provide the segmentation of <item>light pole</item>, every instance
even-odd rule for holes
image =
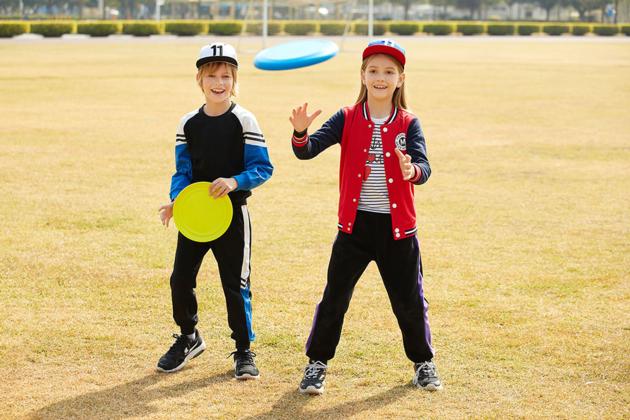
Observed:
[[[160,20],[161,16],[161,5],[165,4],[164,3],[164,0],[156,0],[155,11],[155,20],[158,21]]]
[[[263,21],[262,30],[263,44],[263,48],[266,48],[266,44],[268,33],[268,0],[264,0],[263,3]]]
[[[368,20],[368,37],[371,38],[373,37],[373,0],[369,0]]]

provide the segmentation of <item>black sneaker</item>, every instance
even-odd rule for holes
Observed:
[[[241,380],[254,379],[258,379],[260,375],[255,363],[254,358],[257,355],[249,350],[245,350],[241,351],[236,351],[230,354],[234,356],[234,362],[235,378]]]
[[[437,391],[442,389],[442,385],[437,372],[435,365],[432,361],[427,361],[420,363],[415,363],[414,368],[415,372],[413,380],[413,384],[419,388],[431,391]]]
[[[201,336],[197,330],[195,330],[195,340],[189,340],[186,335],[172,334],[176,341],[171,347],[160,359],[157,366],[157,370],[159,371],[168,373],[177,371],[183,368],[189,360],[198,356],[207,348]]]
[[[327,366],[326,364],[320,361],[315,361],[308,364],[304,372],[304,376],[300,384],[299,389],[300,393],[318,395],[323,394],[324,390],[325,381]]]

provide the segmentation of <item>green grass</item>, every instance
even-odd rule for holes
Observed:
[[[239,383],[230,378],[232,346],[215,262],[208,257],[199,275],[200,327],[209,349],[177,375],[157,375],[153,367],[171,341],[172,323],[168,280],[174,254],[176,230],[161,227],[156,209],[166,200],[173,163],[174,135],[180,116],[203,102],[194,79],[194,62],[201,41],[193,39],[170,43],[152,41],[75,43],[53,41],[0,43],[0,114],[3,120],[0,154],[0,228],[0,358],[6,365],[0,387],[4,416],[106,418],[148,417],[295,418],[622,417],[630,416],[629,312],[630,236],[630,132],[629,48],[620,42],[530,42],[473,40],[450,42],[433,39],[408,40],[407,84],[411,107],[421,117],[433,171],[430,182],[415,191],[436,361],[446,387],[443,393],[425,394],[410,386],[412,370],[377,270],[371,265],[357,286],[335,359],[331,361],[326,396],[306,399],[295,392],[305,360],[302,349],[325,283],[326,266],[335,232],[339,148],[333,148],[312,162],[297,161],[290,150],[290,109],[304,101],[324,110],[316,125],[357,96],[361,42],[351,39],[337,58],[315,67],[289,72],[262,72],[252,68],[253,53],[241,53],[239,103],[255,113],[266,136],[276,170],[273,178],[249,200],[254,233],[252,278],[256,353],[263,378],[257,382]],[[249,52],[259,46],[243,44]]]

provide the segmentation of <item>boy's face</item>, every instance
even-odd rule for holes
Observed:
[[[218,104],[229,102],[233,90],[234,82],[232,73],[227,64],[222,64],[209,71],[208,71],[202,76],[201,83],[202,89],[206,98],[207,102]]]
[[[392,57],[382,54],[378,54],[371,57],[364,71],[361,72],[362,83],[367,87],[368,95],[375,99],[390,100],[393,96],[395,89],[401,86],[404,80],[404,73],[400,72],[397,64]]]

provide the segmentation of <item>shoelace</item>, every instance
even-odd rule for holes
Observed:
[[[185,349],[187,344],[188,344],[188,338],[184,335],[175,334],[171,335],[176,339],[175,343],[172,345],[168,352],[168,354],[173,354],[179,350],[180,349]]]
[[[319,361],[316,361],[316,362],[308,364],[305,370],[305,378],[314,378],[318,377],[321,372],[327,368],[327,365]]]
[[[227,358],[228,358],[234,355],[236,360],[242,363],[245,362],[249,364],[253,364],[254,363],[254,359],[253,358],[257,355],[253,352],[249,351],[242,352],[244,351],[234,351],[227,356]]]
[[[425,374],[425,376],[434,377],[435,375],[435,369],[432,363],[427,361],[426,361],[422,363],[416,368],[416,377],[418,377],[420,373],[421,372]]]

